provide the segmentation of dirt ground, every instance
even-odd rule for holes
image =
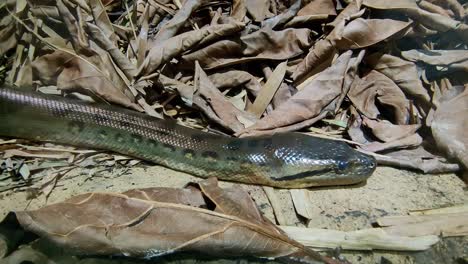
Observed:
[[[434,175],[427,175],[385,167],[379,167],[367,183],[359,186],[331,188],[318,188],[310,189],[310,200],[315,218],[307,222],[306,219],[298,217],[293,206],[289,190],[274,190],[281,201],[282,212],[286,217],[288,225],[292,225],[334,229],[347,231],[371,227],[375,219],[382,216],[407,214],[408,210],[434,208],[468,202],[468,190],[463,182],[454,174]],[[90,177],[86,175],[80,175],[80,170],[73,171],[60,181],[47,200],[42,196],[35,198],[31,200],[28,192],[17,192],[11,191],[0,194],[0,212],[2,217],[10,211],[37,208],[49,203],[58,202],[77,194],[94,191],[120,192],[130,189],[148,187],[182,187],[190,181],[200,180],[184,173],[174,171],[160,166],[151,166],[144,164],[138,164],[129,170],[126,174],[116,177],[110,172],[105,172],[98,176]],[[422,252],[389,252],[377,251],[367,252],[361,251],[341,252],[351,263],[468,263],[468,237],[456,238],[444,239],[430,250]],[[274,222],[274,216],[272,208],[262,188],[257,186],[242,185],[251,195],[264,214]],[[234,183],[221,182],[221,186],[229,186]]]

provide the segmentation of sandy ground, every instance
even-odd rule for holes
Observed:
[[[310,203],[312,207],[314,218],[309,221],[296,215],[289,190],[275,190],[281,204],[281,209],[286,218],[287,224],[292,225],[334,229],[347,231],[371,227],[372,222],[378,217],[388,215],[398,215],[405,214],[410,210],[442,207],[468,202],[468,190],[463,182],[454,174],[436,175],[425,175],[412,172],[385,167],[380,167],[366,184],[347,188],[343,187],[335,188],[320,188],[310,189]],[[84,192],[99,191],[120,192],[130,189],[148,187],[182,187],[190,181],[198,181],[199,179],[183,173],[170,170],[163,167],[140,164],[130,169],[126,174],[117,177],[106,172],[99,176],[91,177],[81,175],[78,169],[72,172],[59,182],[58,186],[54,189],[47,200],[42,196],[32,199],[27,192],[15,192],[11,191],[0,194],[0,212],[3,217],[10,211],[37,208],[49,203],[54,203]],[[468,238],[464,237],[445,239],[430,250],[422,252],[384,252],[380,251],[366,252],[343,252],[344,256],[353,263],[461,263],[460,259],[468,260]],[[242,185],[251,195],[264,214],[275,222],[272,208],[262,188],[257,186]],[[234,183],[221,182],[221,186],[230,186]]]

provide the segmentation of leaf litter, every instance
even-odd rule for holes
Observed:
[[[448,1],[376,0],[352,1],[309,0],[299,1],[205,1],[197,0],[175,1],[91,1],[61,0],[56,2],[44,1],[10,1],[0,4],[0,81],[15,85],[28,86],[42,92],[82,98],[100,103],[115,104],[161,118],[176,120],[181,125],[226,135],[243,137],[294,131],[347,142],[359,150],[374,155],[380,164],[423,171],[427,173],[453,172],[467,169],[465,132],[468,120],[462,114],[467,104],[468,67],[466,3],[453,0]],[[99,167],[110,169],[113,165],[131,166],[138,162],[118,155],[66,148],[62,149],[21,141],[1,141],[1,190],[31,188],[49,192],[59,179],[64,180],[68,169]],[[89,174],[93,175],[100,170],[90,169]]]

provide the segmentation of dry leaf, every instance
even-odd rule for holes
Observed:
[[[271,113],[260,120],[252,126],[239,133],[242,137],[270,133],[282,132],[296,130],[312,124],[311,120],[315,122],[317,117],[323,118],[322,110],[341,94],[348,64],[351,59],[352,52],[348,51],[343,54],[337,59],[336,63],[321,73],[303,89],[299,91],[287,101],[280,106]]]
[[[188,32],[176,36],[157,44],[150,49],[142,65],[138,70],[137,76],[144,76],[152,73],[169,60],[201,43],[211,41],[221,37],[235,33],[243,28],[243,24],[237,23],[230,24],[209,26],[201,29]]]
[[[428,12],[420,8],[416,3],[416,1],[410,0],[397,0],[393,1],[379,0],[363,0],[363,5],[371,8],[385,10],[387,11],[392,10],[400,12],[406,15],[427,27],[439,31],[444,32],[450,30],[455,30],[459,26],[460,22],[454,20],[448,17],[434,13]]]
[[[394,82],[383,74],[376,71],[370,71],[367,75],[355,82],[347,95],[355,107],[366,116],[372,119],[375,119],[381,116],[381,112],[383,112],[384,116],[389,116],[394,119],[394,122],[401,125],[408,124],[410,117],[410,103],[406,98],[404,94]]]
[[[212,69],[220,67],[224,67],[256,60],[285,60],[299,55],[312,44],[310,38],[311,30],[307,29],[287,29],[280,31],[274,31],[268,28],[264,28],[253,33],[237,38],[222,40],[189,54],[182,56],[185,67],[192,67],[197,60],[204,69]]]
[[[238,117],[241,116],[245,119],[249,120],[253,123],[256,118],[252,115],[238,109],[230,102],[222,94],[214,85],[207,76],[200,66],[196,63],[194,84],[196,92],[194,96],[194,104],[198,106],[208,117],[225,128],[237,132],[245,128],[243,124],[239,121]]]
[[[47,206],[39,210],[16,212],[17,218],[24,228],[79,253],[101,255],[119,255],[149,258],[181,251],[188,251],[211,255],[226,256],[243,256],[248,255],[266,258],[275,258],[287,260],[298,260],[302,263],[336,263],[340,262],[323,257],[292,240],[279,229],[263,217],[246,192],[239,188],[225,189],[218,188],[216,179],[213,178],[202,182],[197,186],[180,189],[154,188],[130,191],[125,193],[93,193],[78,195],[63,202]]]
[[[302,7],[298,13],[299,16],[314,15],[324,14],[331,15],[336,15],[335,5],[333,1],[331,0],[312,0],[307,4],[303,7]]]
[[[195,10],[199,8],[203,1],[200,0],[187,0],[180,9],[173,17],[173,18],[163,25],[154,38],[152,45],[156,46],[163,42],[163,41],[167,40],[176,35],[180,28],[183,27],[191,15]]]
[[[408,136],[388,142],[383,143],[375,141],[369,144],[359,147],[362,149],[366,151],[375,152],[382,152],[382,151],[398,149],[411,148],[417,147],[422,144],[423,139],[420,135],[416,134],[413,134]]]
[[[256,77],[246,71],[243,71],[230,69],[228,70],[219,72],[209,75],[209,78],[218,89],[222,90],[230,88],[234,88],[238,86],[244,86],[253,96],[257,96],[261,89],[261,85],[258,81]]]
[[[468,154],[467,156],[468,140],[467,134],[468,128],[468,120],[466,116],[468,108],[468,90],[466,85],[464,88],[450,90],[443,95],[440,106],[437,109],[434,114],[434,119],[431,125],[432,133],[438,146],[451,157],[456,159],[463,166],[465,170],[468,170]]]
[[[419,78],[417,69],[415,64],[404,60],[398,57],[386,54],[376,53],[366,58],[366,62],[375,70],[383,74],[389,78],[411,99],[417,100],[425,106],[430,105],[430,98],[426,89],[422,86],[422,82]]]
[[[282,27],[284,25],[297,15],[301,5],[301,0],[295,0],[295,1],[288,10],[283,13],[268,19],[262,22],[262,27],[269,28],[273,29]]]
[[[272,15],[270,11],[269,12],[270,5],[270,1],[268,0],[259,0],[253,1],[245,0],[241,0],[245,6],[245,7],[247,11],[252,17],[254,21],[258,22],[262,21],[266,18],[271,16]]]
[[[389,142],[398,140],[412,135],[422,126],[418,124],[412,125],[395,125],[385,120],[381,121],[377,120],[373,120],[365,118],[363,124],[367,127],[371,129],[374,136],[375,136],[380,140],[384,142]]]
[[[401,55],[406,59],[410,61],[417,62],[422,62],[434,66],[438,66],[438,68],[450,70],[459,70],[463,71],[468,72],[468,50],[429,50],[431,51],[423,50],[410,50],[408,51],[403,51]]]
[[[253,113],[257,118],[260,118],[282,83],[286,70],[287,64],[284,62],[278,65],[273,73],[269,77],[267,81],[263,87],[258,94],[249,111]]]
[[[43,85],[56,85],[59,89],[73,91],[79,90],[92,96],[104,99],[108,101],[126,106],[135,109],[140,110],[141,108],[133,102],[133,98],[122,91],[127,88],[118,75],[110,68],[105,65],[109,65],[109,61],[102,61],[100,56],[95,55],[87,58],[80,56],[71,54],[61,51],[55,51],[55,52],[38,58],[32,62],[34,77],[39,79]]]

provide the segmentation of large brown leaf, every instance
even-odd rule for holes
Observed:
[[[237,39],[228,39],[220,41],[199,50],[183,56],[182,57],[185,66],[190,68],[194,66],[195,61],[199,61],[200,65],[205,69],[210,69],[244,63],[249,61],[258,60],[283,60],[295,57],[303,53],[305,49],[309,48],[312,44],[310,37],[312,31],[308,29],[287,29],[280,31],[274,31],[269,28],[265,28],[241,37]]]
[[[299,16],[314,15],[324,14],[331,15],[336,15],[336,13],[334,1],[330,0],[312,0],[307,4],[303,7],[302,7],[298,13]]]
[[[418,71],[415,64],[407,61],[395,56],[380,53],[376,53],[366,58],[366,62],[375,70],[383,74],[389,78],[411,99],[419,101],[424,106],[430,105],[430,98],[428,92],[423,86],[421,81],[418,75]]]
[[[430,65],[437,66],[442,69],[447,70],[460,70],[468,72],[468,50],[429,50],[431,51],[423,50],[410,50],[402,52],[402,56],[406,59],[410,61],[417,62],[422,62]]]
[[[372,8],[384,10],[392,10],[400,12],[405,14],[418,22],[431,29],[443,32],[450,30],[456,30],[460,23],[457,21],[445,16],[439,14],[428,12],[420,8],[416,3],[416,1],[410,0],[397,0],[393,1],[379,0],[364,0],[362,5]]]
[[[404,94],[394,82],[382,73],[375,71],[370,71],[368,74],[354,84],[348,93],[348,97],[357,109],[366,116],[370,118],[375,119],[381,115],[381,111],[377,106],[377,102],[379,102],[387,116],[394,117],[396,124],[408,124],[410,117],[410,103],[406,98]]]
[[[156,45],[150,49],[144,61],[138,71],[137,76],[144,76],[152,73],[165,63],[176,56],[202,43],[209,42],[221,37],[226,36],[239,31],[245,26],[240,23],[232,23],[230,24],[225,24],[209,26],[201,29],[184,33],[168,39]]]
[[[113,68],[106,66],[112,64],[107,56],[101,57],[96,54],[89,57],[80,56],[61,51],[54,52],[37,58],[32,64],[34,73],[34,77],[40,80],[42,85],[56,85],[59,89],[71,91],[80,91],[105,100],[138,110],[142,109],[138,105],[134,103],[134,99],[127,89],[127,87]]]
[[[326,38],[317,42],[304,59],[297,67],[296,71],[292,75],[293,79],[298,80],[305,75],[312,69],[332,56],[335,50],[343,50],[363,48],[368,47],[389,39],[389,38],[398,34],[409,28],[412,22],[406,22],[389,19],[368,19],[356,18],[345,25],[346,21],[343,19]]]
[[[224,189],[219,188],[215,177],[202,182],[198,185],[182,189],[154,188],[134,190],[123,193],[91,193],[79,195],[60,203],[50,205],[38,210],[16,212],[17,218],[24,228],[61,245],[83,254],[118,255],[149,258],[176,252],[187,251],[220,256],[243,256],[248,255],[265,258],[275,258],[306,263],[338,263],[336,261],[326,258],[292,240],[265,218],[261,214],[246,192],[240,188]]]
[[[247,11],[253,18],[255,22],[256,21],[259,22],[272,15],[270,11],[269,12],[270,5],[270,1],[268,0],[255,0],[257,1],[241,0],[243,1]]]
[[[378,120],[364,119],[364,125],[371,129],[373,134],[380,140],[384,142],[389,142],[398,140],[412,135],[422,126],[418,124],[410,125],[395,125],[389,122],[384,120],[382,121]]]
[[[446,92],[441,99],[441,103],[435,112],[433,121],[431,127],[434,138],[436,141],[437,145],[451,157],[454,158],[463,165],[465,171],[468,171],[468,157],[467,153],[468,145],[468,138],[467,134],[468,128],[468,121],[467,117],[468,107],[468,88],[465,84],[465,87],[457,89],[455,88]]]
[[[244,136],[250,136],[295,130],[302,128],[318,120],[324,116],[322,110],[334,100],[339,97],[342,92],[346,71],[352,55],[352,51],[348,51],[343,54],[337,59],[336,63],[316,76],[306,87],[299,91],[287,101],[281,105],[270,114],[260,120],[252,126],[238,134]]]

